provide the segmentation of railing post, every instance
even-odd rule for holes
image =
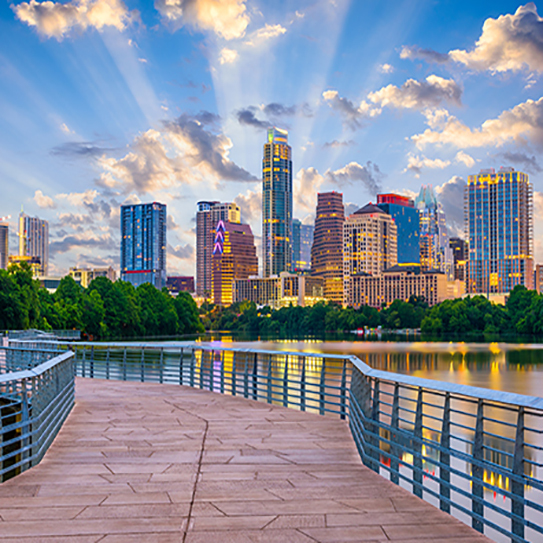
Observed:
[[[484,517],[484,509],[483,500],[484,496],[483,479],[483,468],[482,463],[484,459],[484,403],[482,399],[479,399],[477,408],[476,425],[473,445],[472,478],[472,512],[480,517]],[[484,529],[482,520],[477,519],[474,515],[472,518],[472,527],[476,530],[482,533]]]
[[[392,431],[390,437],[391,444],[390,445],[390,459],[391,475],[390,473],[391,482],[399,485],[399,472],[401,448],[398,442],[399,434],[398,436],[399,424],[399,383],[394,383],[394,391],[391,418],[391,423]]]
[[[372,422],[370,426],[371,430],[371,436],[370,440],[372,447],[370,451],[370,455],[373,459],[372,468],[378,474],[380,470],[380,428],[379,424],[380,418],[380,379],[375,379],[373,391],[371,418]]]
[[[423,391],[422,387],[419,387],[417,395],[417,400],[415,420],[414,430],[413,451],[413,493],[422,499],[423,493],[423,464],[422,451],[423,429]]]
[[[347,400],[346,389],[346,375],[347,361],[343,359],[343,364],[341,381],[340,394],[340,417],[343,421],[346,417],[346,410],[347,412],[346,404]]]
[[[159,381],[162,385],[163,381],[163,371],[164,353],[164,349],[162,346],[160,349],[159,369]]]
[[[182,385],[183,385],[183,360],[184,352],[183,348],[180,349],[179,368],[179,384]]]
[[[24,462],[28,458],[32,458],[32,453],[31,449],[25,450],[26,447],[31,445],[30,430],[30,417],[29,412],[27,384],[26,379],[23,379],[21,384],[22,386],[22,429],[21,427],[22,439],[21,443],[22,453],[21,458]],[[21,470],[25,470],[25,463],[23,463]]]
[[[305,384],[306,376],[306,360],[305,356],[299,357],[301,361],[302,366],[301,371],[300,394],[300,407],[301,411],[306,411],[306,382]]]
[[[214,370],[215,358],[215,352],[213,349],[211,352],[209,367],[209,390],[212,391],[214,390],[214,378],[215,374]]]
[[[145,347],[142,346],[141,353],[140,372],[140,381],[144,383],[145,377],[145,351]]]
[[[525,516],[524,497],[524,457],[525,453],[524,448],[525,443],[524,438],[525,423],[524,418],[525,418],[524,407],[519,407],[517,423],[514,455],[513,462],[513,474],[511,487],[513,496],[511,499],[511,511],[513,515],[512,522],[512,533],[516,536],[524,540],[525,532],[524,521]]]
[[[288,380],[289,376],[288,369],[288,365],[289,359],[288,355],[285,355],[285,362],[283,380],[283,406],[288,407]]]
[[[221,351],[220,354],[220,390],[221,394],[224,394],[225,388],[224,383],[225,377],[224,373],[225,359],[225,351]]]
[[[126,381],[127,379],[127,348],[125,347],[123,351],[123,355],[122,368],[123,381]]]
[[[258,353],[255,352],[254,355],[253,365],[252,378],[252,389],[253,393],[252,395],[254,400],[258,400]]]
[[[245,352],[245,358],[244,379],[244,397],[248,399],[248,357],[249,353]]]
[[[94,378],[94,346],[95,345],[91,346],[91,355],[90,366],[90,370],[89,374],[90,378]]]
[[[81,377],[86,377],[86,345],[83,346],[82,365]]]
[[[109,344],[107,348],[106,361],[106,379],[109,380],[110,378],[110,347]]]
[[[196,358],[195,349],[196,348],[192,347],[191,360],[190,364],[189,381],[189,385],[194,388],[195,374]]]
[[[202,349],[201,354],[200,363],[199,384],[199,388],[202,389],[204,388],[204,381],[205,361],[205,355],[208,352]]]
[[[236,350],[233,354],[232,372],[231,385],[231,392],[233,396],[236,396],[237,388],[237,379],[236,375],[237,371],[237,365],[236,363],[238,354]]]
[[[270,353],[267,358],[268,358],[267,377],[267,402],[271,404],[273,396],[272,391],[273,391],[272,384],[273,379],[272,372],[272,356]]]
[[[319,390],[319,413],[324,416],[325,413],[325,379],[326,359],[322,358]]]
[[[450,457],[449,451],[450,449],[450,425],[451,419],[450,394],[448,391],[445,396],[443,410],[443,420],[441,434],[440,446],[441,448],[439,457],[440,459],[440,509],[446,513],[450,513]]]

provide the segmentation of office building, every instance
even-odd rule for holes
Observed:
[[[48,222],[37,217],[31,217],[22,212],[19,214],[19,256],[26,257],[36,258],[40,260],[38,275],[46,276],[48,271],[49,253],[49,233]]]
[[[110,266],[108,267],[82,268],[72,267],[69,271],[69,275],[84,288],[87,288],[94,279],[98,277],[106,277],[112,282],[116,281],[116,274],[114,269]]]
[[[168,291],[171,295],[176,296],[180,292],[184,292],[195,293],[195,284],[194,277],[190,276],[168,276],[166,286]]]
[[[454,280],[465,282],[467,277],[466,273],[468,253],[467,245],[466,241],[460,238],[450,238],[450,247],[452,251],[454,272]]]
[[[268,306],[275,309],[292,305],[304,307],[313,305],[318,302],[325,300],[323,293],[324,279],[320,277],[294,274],[283,272],[278,276],[273,276],[266,278],[254,277],[234,281],[234,301],[238,302],[246,300],[253,302],[259,306]]]
[[[234,203],[223,203],[216,201],[201,201],[197,204],[196,227],[196,291],[197,295],[207,299],[211,298],[212,255],[214,244],[217,224],[221,221],[240,224],[241,220],[240,208]]]
[[[543,265],[541,264],[537,264],[536,266],[535,264],[534,277],[534,290],[536,290],[540,295],[543,291]]]
[[[314,227],[313,225],[305,225],[299,219],[294,219],[292,224],[293,250],[293,259],[292,266],[294,271],[301,271],[299,272],[309,271],[311,266],[311,248],[313,243]]]
[[[452,280],[454,275],[452,251],[449,244],[449,239],[445,214],[441,205],[438,201],[431,186],[422,186],[419,194],[415,200],[415,206],[419,212],[420,228],[420,264],[423,270],[439,270],[446,273],[448,279]]]
[[[397,226],[398,265],[420,265],[420,243],[419,238],[420,226],[419,213],[415,207],[414,201],[407,197],[395,194],[379,194],[377,197],[377,206],[388,214],[392,216]]]
[[[8,264],[9,252],[9,224],[6,222],[0,221],[0,269],[7,269]]]
[[[394,266],[378,274],[361,273],[348,278],[349,285],[346,289],[348,296],[345,301],[345,305],[357,308],[366,305],[377,308],[387,306],[396,300],[408,301],[411,296],[423,297],[431,307],[446,299],[448,295],[446,275],[442,272],[421,270],[421,266]]]
[[[498,295],[507,293],[520,284],[532,290],[534,277],[533,244],[533,197],[532,188],[527,174],[503,167],[497,172],[493,169],[482,170],[479,174],[468,176],[465,201],[466,232],[468,239],[469,252],[468,265],[468,294],[477,293],[491,295]]]
[[[349,301],[353,299],[353,295],[350,291],[353,285],[349,278],[364,273],[374,275],[378,275],[385,270],[397,265],[397,227],[392,217],[377,206],[370,203],[348,217],[343,226],[343,248],[344,304],[348,305]]]
[[[293,215],[292,170],[292,155],[291,148],[288,144],[288,132],[274,127],[268,130],[268,139],[264,146],[264,153],[262,165],[263,186],[262,191],[262,251],[263,255],[262,268],[262,273],[265,278],[292,269],[292,223]]]
[[[345,217],[342,193],[332,192],[318,193],[313,242],[311,252],[311,275],[323,278],[324,282],[324,295],[326,299],[342,304],[343,300],[343,228]]]
[[[166,285],[166,205],[156,202],[146,204],[126,205],[121,206],[121,280],[130,282],[136,287],[145,283],[149,283],[160,289]]]
[[[8,265],[20,265],[24,263],[28,264],[31,269],[32,274],[35,279],[42,276],[41,270],[43,269],[42,262],[40,257],[34,256],[30,256],[22,255],[24,256],[16,255],[10,255],[8,258]]]
[[[212,254],[212,285],[213,303],[227,306],[233,304],[233,286],[235,280],[247,278],[258,274],[258,260],[251,227],[247,224],[232,223],[220,220],[216,228],[214,248]]]

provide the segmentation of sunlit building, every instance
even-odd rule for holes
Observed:
[[[6,222],[0,222],[0,269],[7,269],[8,264],[9,250],[9,224]]]
[[[294,219],[292,224],[293,250],[293,259],[292,266],[294,271],[309,271],[311,264],[311,248],[313,243],[314,227],[313,225],[305,225],[299,219]]]
[[[534,288],[539,294],[543,293],[543,265],[538,263],[535,267],[534,276]]]
[[[377,206],[387,213],[392,216],[397,226],[398,265],[420,265],[420,245],[419,238],[420,226],[419,213],[416,208],[412,199],[396,194],[379,194],[377,197]]]
[[[258,273],[258,260],[251,227],[247,224],[232,223],[220,220],[216,227],[215,241],[212,256],[212,278],[211,285],[213,297],[213,303],[220,305],[231,305],[233,301],[233,287],[235,280],[245,279]]]
[[[195,293],[195,282],[193,276],[168,276],[166,286],[169,293],[175,296],[180,292],[184,292]]]
[[[534,277],[533,244],[533,190],[527,174],[503,167],[497,172],[493,169],[482,170],[479,174],[468,176],[465,201],[466,232],[469,246],[468,281],[468,292],[491,295],[508,293],[517,285],[523,285],[532,290]]]
[[[420,264],[423,270],[439,270],[447,274],[447,277],[452,280],[454,275],[453,266],[453,258],[450,246],[445,214],[441,205],[438,201],[431,186],[422,186],[419,194],[415,200],[415,205],[419,213],[420,225]]]
[[[196,291],[197,295],[210,299],[211,295],[212,256],[215,238],[215,229],[219,221],[227,221],[231,223],[241,223],[241,215],[239,206],[231,202],[224,203],[216,201],[201,201],[197,204],[196,227]]]
[[[275,309],[291,306],[310,306],[325,299],[323,295],[324,279],[317,277],[283,272],[277,276],[272,276],[267,278],[253,277],[243,280],[234,281],[234,301],[238,302],[246,300],[253,302],[259,306],[268,306]]]
[[[94,279],[98,277],[106,277],[112,282],[116,281],[116,274],[114,269],[110,266],[108,267],[80,268],[73,267],[69,269],[69,274],[76,282],[80,283],[82,287],[87,288]]]
[[[145,204],[121,205],[121,280],[130,282],[136,287],[145,283],[149,283],[160,289],[166,285],[166,205],[156,202]]]
[[[268,130],[268,139],[264,146],[263,166],[262,213],[262,251],[263,255],[262,268],[262,273],[265,278],[292,269],[292,224],[293,214],[292,171],[292,155],[291,148],[288,144],[288,132],[274,127]]]
[[[454,280],[465,282],[467,277],[466,272],[467,268],[468,248],[466,241],[460,238],[450,238],[450,247],[452,251],[454,271]]]
[[[366,305],[379,308],[389,305],[396,300],[408,301],[411,296],[423,297],[430,306],[440,303],[448,297],[447,278],[443,272],[421,270],[420,266],[395,266],[377,274],[361,273],[346,278],[349,284],[345,291],[349,294],[345,300],[345,305],[357,308]]]
[[[30,267],[33,277],[37,278],[41,276],[42,264],[40,257],[35,256],[19,255],[10,255],[8,258],[8,265],[20,265],[24,263]]]
[[[347,218],[343,226],[343,254],[344,304],[348,306],[353,295],[350,291],[353,285],[349,278],[363,273],[377,275],[387,269],[397,265],[397,227],[392,217],[380,208],[370,203],[363,207]]]
[[[343,228],[345,217],[342,193],[333,191],[317,194],[317,203],[315,225],[311,255],[311,275],[324,278],[324,295],[326,299],[339,303],[343,303]]]
[[[24,257],[38,258],[40,262],[38,273],[41,275],[46,276],[48,272],[49,254],[49,229],[48,222],[37,217],[31,217],[22,212],[19,214],[19,256]]]

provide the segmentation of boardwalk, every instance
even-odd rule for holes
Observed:
[[[77,379],[76,406],[42,464],[0,486],[0,538],[3,543],[49,542],[100,543],[142,542],[171,543],[277,542],[281,543],[398,541],[412,543],[423,540],[453,543],[482,543],[489,540],[362,466],[346,424],[338,420],[180,386]]]

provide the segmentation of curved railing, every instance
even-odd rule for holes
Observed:
[[[302,352],[268,351],[184,342],[180,343],[84,343],[55,345],[72,349],[76,355],[77,374],[83,377],[175,383],[347,419],[363,462],[372,469],[495,539],[519,542],[543,540],[543,483],[538,473],[543,466],[543,399],[419,378],[373,369],[356,357]]]
[[[49,349],[32,349],[0,348],[0,483],[39,463],[74,405],[74,353]]]

